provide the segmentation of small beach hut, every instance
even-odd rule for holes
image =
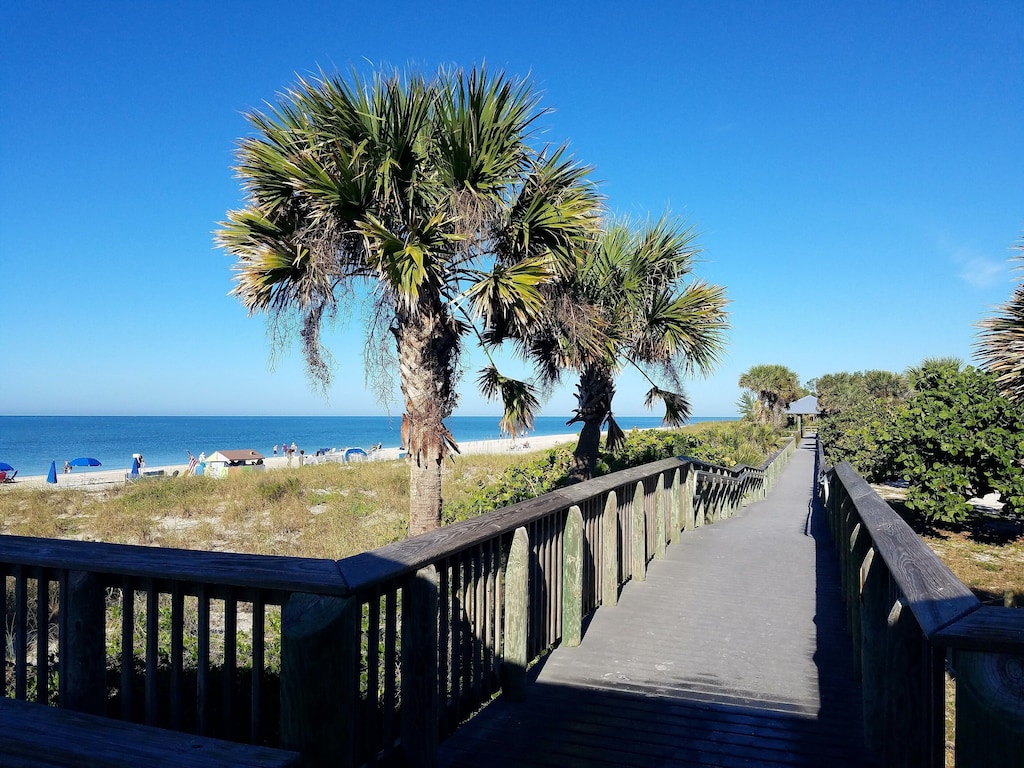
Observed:
[[[801,438],[803,435],[803,420],[804,416],[816,417],[819,413],[818,408],[818,402],[816,396],[812,395],[808,395],[795,401],[788,406],[786,413],[789,415],[796,416]]]
[[[254,450],[248,449],[232,450],[215,451],[205,459],[204,475],[216,478],[222,478],[230,475],[265,470],[264,456]]]

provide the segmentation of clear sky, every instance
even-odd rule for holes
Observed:
[[[440,64],[487,65],[533,79],[554,112],[542,121],[551,142],[569,140],[577,158],[593,166],[613,212],[642,216],[670,210],[696,225],[705,253],[697,275],[727,287],[733,325],[725,358],[714,377],[687,383],[696,416],[735,414],[739,374],[756,363],[784,363],[805,380],[825,373],[878,368],[899,371],[932,355],[971,358],[976,322],[1009,297],[1016,277],[1009,259],[1024,230],[1024,1],[932,2],[535,2],[192,2],[57,3],[22,0],[0,10],[0,269],[0,414],[373,414],[381,411],[363,380],[359,318],[326,337],[338,363],[336,384],[325,400],[308,385],[297,350],[269,367],[265,326],[229,297],[231,258],[214,247],[212,231],[242,197],[231,167],[235,142],[249,130],[242,115],[314,71],[410,64],[430,73]],[[643,382],[623,375],[614,407],[621,414],[642,414]],[[497,413],[480,400],[466,376],[460,414]],[[573,403],[571,383],[553,395],[543,413],[567,414]]]

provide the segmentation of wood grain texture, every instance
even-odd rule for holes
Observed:
[[[941,629],[979,608],[980,604],[971,592],[927,546],[902,519],[897,516],[891,509],[845,461],[836,467],[836,475],[845,487],[861,521],[899,590],[925,636],[930,638]]]
[[[0,698],[0,764],[6,768],[155,768],[219,768],[226,766],[269,768],[301,765],[300,757],[297,753],[182,734],[82,713]]]

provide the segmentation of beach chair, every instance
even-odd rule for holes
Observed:
[[[14,470],[13,473],[9,474],[4,481],[8,483],[13,483],[18,473],[18,470]]]

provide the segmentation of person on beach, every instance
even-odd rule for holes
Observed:
[[[63,471],[64,474],[72,472],[72,468],[68,460],[67,459],[64,464]]]
[[[273,447],[273,456],[277,457],[278,447],[276,443]]]

